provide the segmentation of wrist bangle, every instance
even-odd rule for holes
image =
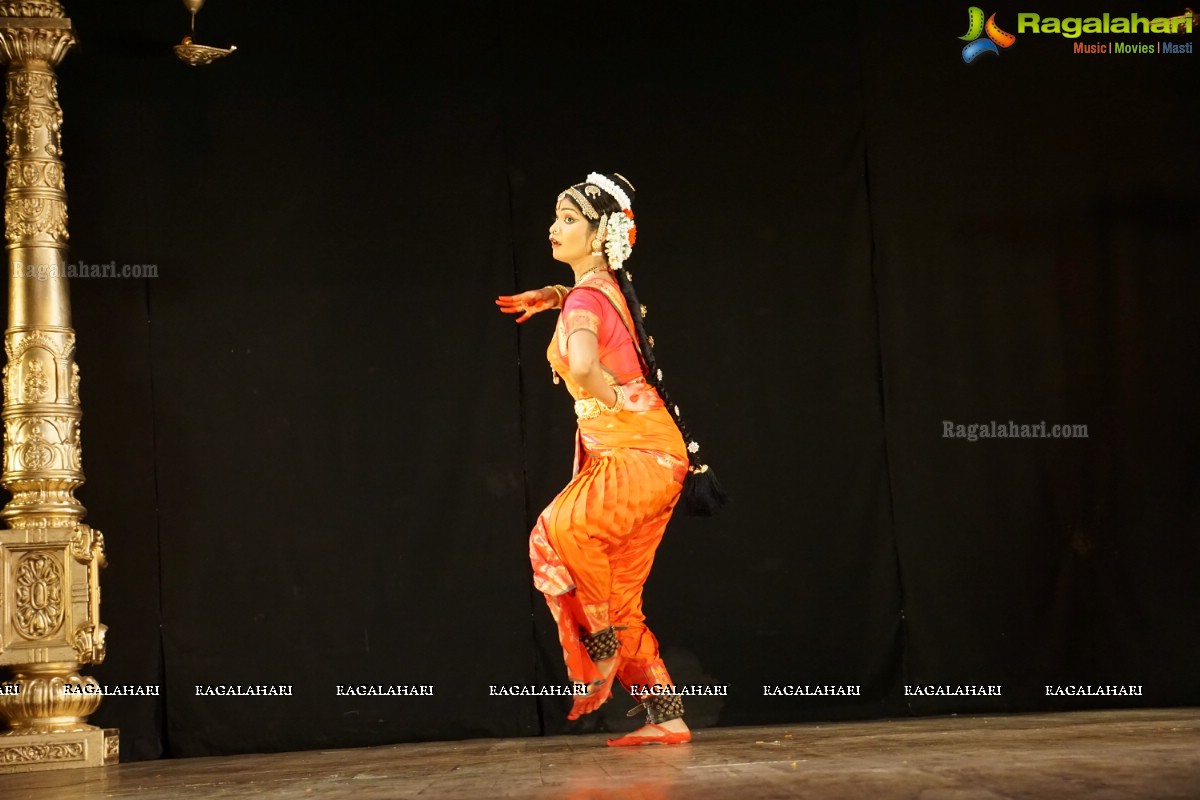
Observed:
[[[620,385],[613,385],[615,396],[612,407],[605,405],[597,399],[597,402],[600,406],[603,412],[613,414],[620,412],[624,408],[626,399],[625,395]]]
[[[555,294],[557,298],[557,307],[562,308],[566,296],[570,290],[561,285],[553,285],[546,287],[551,289]]]

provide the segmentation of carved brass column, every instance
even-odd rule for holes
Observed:
[[[7,135],[5,222],[9,276],[9,317],[5,335],[6,366],[3,371],[3,469],[0,484],[13,495],[0,514],[8,528],[0,531],[0,666],[12,669],[13,678],[0,684],[0,717],[8,726],[0,735],[0,772],[98,766],[118,760],[118,731],[98,729],[85,721],[102,700],[95,679],[78,675],[81,665],[103,661],[105,627],[99,623],[99,569],[105,564],[102,534],[81,523],[86,511],[72,493],[84,482],[81,461],[79,378],[66,275],[67,211],[60,143],[62,119],[54,69],[74,42],[71,24],[58,0],[0,0],[0,58],[8,63],[3,119]]]

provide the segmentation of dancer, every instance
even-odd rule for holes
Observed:
[[[568,719],[592,712],[609,699],[614,680],[619,680],[647,711],[648,724],[633,733],[607,742],[612,746],[690,742],[681,699],[660,656],[658,642],[645,623],[641,596],[656,550],[686,481],[686,502],[693,513],[713,514],[725,499],[708,468],[697,460],[698,449],[666,392],[642,318],[643,313],[624,265],[636,240],[631,184],[620,175],[595,173],[559,194],[549,235],[553,258],[572,267],[573,286],[551,286],[497,299],[497,304],[521,323],[537,313],[554,308],[562,309],[547,354],[557,382],[561,379],[574,399],[578,423],[574,477],[539,517],[529,539],[535,586],[544,594],[556,623],[570,681],[587,686],[587,693],[575,697]]]

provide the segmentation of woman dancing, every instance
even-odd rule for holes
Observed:
[[[539,517],[529,539],[535,586],[544,594],[557,625],[569,679],[587,690],[574,698],[569,720],[594,711],[610,698],[614,679],[619,681],[647,712],[648,724],[631,734],[607,741],[612,746],[683,743],[691,740],[681,699],[660,656],[658,642],[645,623],[641,595],[657,548],[686,481],[685,502],[693,513],[712,514],[725,501],[708,468],[697,461],[698,445],[692,440],[665,390],[642,319],[643,313],[624,265],[637,236],[632,213],[633,186],[621,175],[595,173],[559,194],[549,235],[553,258],[572,267],[573,287],[551,286],[497,299],[497,305],[523,322],[542,310],[562,309],[547,354],[557,382],[561,379],[574,399],[578,423],[574,477]]]

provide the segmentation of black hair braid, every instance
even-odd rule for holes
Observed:
[[[615,271],[618,284],[629,308],[639,342],[640,352],[639,354],[646,380],[655,388],[670,412],[686,443],[691,444],[693,440],[681,413],[671,399],[664,381],[659,378],[659,372],[653,348],[646,331],[640,303],[627,270],[623,268]],[[689,463],[698,470],[702,465],[697,453],[688,452]]]
[[[639,355],[646,381],[655,388],[675,422],[687,446],[687,455],[690,466],[679,505],[681,511],[694,516],[711,516],[728,502],[728,498],[711,469],[703,463],[699,455],[698,448],[679,407],[672,399],[661,376],[652,345],[646,331],[641,306],[627,270],[623,268],[615,270],[617,282],[631,314],[639,344]]]
[[[641,307],[627,270],[623,268],[614,270],[618,285],[625,299],[633,320],[639,346],[639,356],[646,381],[655,388],[679,430],[687,446],[687,457],[690,465],[677,507],[684,513],[696,516],[711,516],[721,509],[729,499],[710,468],[701,461],[696,444],[677,405],[672,399],[661,378],[652,346],[646,332]],[[572,187],[590,198],[590,203],[598,214],[609,215],[620,214],[623,210],[620,203],[606,190],[588,192],[595,185],[584,182]],[[614,182],[632,199],[635,195],[634,187],[622,176],[610,172],[607,177]],[[599,229],[599,220],[590,220],[590,226],[594,232]]]

